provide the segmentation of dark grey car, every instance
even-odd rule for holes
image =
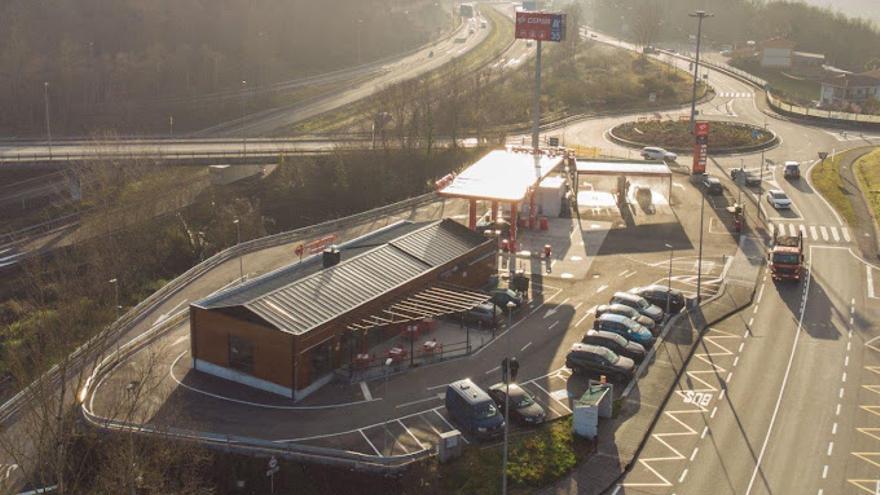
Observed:
[[[530,394],[515,383],[509,384],[510,400],[510,416],[512,419],[525,424],[535,425],[543,423],[546,418],[546,412],[534,399]],[[488,388],[488,393],[498,406],[499,409],[503,414],[505,405],[505,393],[507,385],[503,383],[498,383]]]
[[[590,329],[586,333],[582,340],[582,343],[602,346],[611,350],[617,354],[631,359],[637,363],[641,362],[645,357],[646,353],[645,349],[641,344],[631,341],[616,333],[602,330]]]
[[[667,294],[669,297],[669,303],[670,313],[673,314],[680,312],[686,305],[686,300],[684,295],[680,290],[668,288],[666,285],[653,284],[648,286],[631,289],[630,292],[638,295],[665,311],[667,303]]]
[[[620,356],[605,347],[580,343],[574,343],[566,357],[566,365],[574,373],[592,372],[607,375],[622,382],[628,382],[635,374],[635,364],[632,359]]]
[[[621,304],[605,304],[597,307],[596,312],[596,316],[598,317],[606,313],[617,314],[631,319],[651,330],[652,333],[655,333],[656,323],[652,318],[642,315],[635,308]]]
[[[624,292],[617,292],[611,298],[610,303],[616,303],[625,305],[637,310],[641,314],[650,318],[658,323],[662,322],[664,315],[663,309],[651,304],[644,298],[636,294]]]

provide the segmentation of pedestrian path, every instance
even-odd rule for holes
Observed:
[[[721,92],[716,95],[722,98],[753,98],[755,93],[750,92]]]
[[[769,228],[771,237],[777,234],[782,235],[797,236],[800,231],[805,241],[809,241],[825,243],[841,244],[850,243],[852,239],[848,228],[840,226],[810,225],[799,223],[786,223],[778,222],[769,224]]]

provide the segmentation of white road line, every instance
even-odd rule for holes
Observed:
[[[759,291],[759,293],[756,302],[758,304],[760,304],[762,298],[764,293],[765,285],[762,285]]]
[[[630,269],[625,269],[627,270],[624,270],[618,274],[618,277],[621,277],[625,275],[629,270]]]
[[[839,242],[840,238],[837,230],[834,226],[830,226],[829,228],[833,239],[835,242]]]
[[[598,288],[596,289],[595,293],[600,293],[607,289],[608,289],[608,285],[603,284]]]
[[[559,320],[556,321],[550,325],[548,329],[552,330],[555,326],[559,324]]]
[[[836,435],[837,430],[838,426],[838,423],[836,422],[834,422],[832,428],[832,435]]]
[[[692,462],[696,456],[699,450],[699,447],[695,447],[690,457],[689,456],[689,461]]]
[[[734,360],[733,365],[735,368],[738,364],[738,363],[740,356],[736,356]]]
[[[575,326],[579,326],[586,318],[590,316],[590,314],[589,312],[585,314],[576,322]]]
[[[420,441],[418,439],[404,423],[398,419],[397,421],[404,429],[409,435],[416,443],[418,445],[423,449],[425,449],[426,448],[424,444]]]
[[[529,342],[521,348],[520,352],[524,352],[532,343],[531,341]]]
[[[714,417],[717,412],[718,408],[716,405],[711,412],[710,414],[710,418],[714,418]]]
[[[841,227],[841,231],[844,239],[846,242],[850,242],[851,240],[850,234],[849,233],[848,228],[844,227]]]
[[[577,310],[583,303],[584,302],[580,302],[576,304],[573,309],[576,311],[577,311]]]
[[[722,388],[719,394],[719,400],[723,400],[726,393],[726,388]]]
[[[844,389],[842,386],[839,390],[839,398],[842,399],[844,395]]]
[[[794,224],[788,224],[789,234],[790,236],[794,237],[797,235],[796,230],[796,228]]]
[[[729,372],[725,381],[725,382],[729,382],[731,379],[733,375],[733,371]]]
[[[824,465],[822,473],[822,479],[826,479],[827,478],[828,470],[828,464]]]
[[[875,298],[875,292],[873,283],[872,266],[866,266],[867,280],[867,293],[869,298]]]
[[[803,321],[805,312],[802,306],[798,323],[797,329],[795,333],[786,369],[777,399],[765,437],[745,494],[746,495],[750,494],[758,473],[761,468],[762,461],[768,445],[774,424],[776,420],[791,370],[799,341],[799,337],[803,326]],[[807,264],[807,277],[805,287],[805,295],[809,294],[811,279],[810,262],[808,259]]]
[[[830,441],[828,447],[827,452],[827,456],[831,456],[831,455],[833,451],[834,442],[832,441]]]
[[[485,372],[486,375],[488,375],[500,370],[500,366],[497,366]]]
[[[365,381],[361,381],[360,383],[360,387],[365,400],[370,401],[372,400],[372,396],[370,391]]]
[[[638,273],[636,272],[638,271],[634,270],[632,272],[624,276],[625,279],[633,276]]]
[[[745,343],[746,342],[741,342],[740,344],[737,352],[740,353],[741,353],[744,347]]]
[[[810,228],[810,236],[812,240],[818,240],[818,236],[817,232],[816,227],[811,225]]]
[[[437,395],[433,396],[408,402],[399,404],[394,407],[396,408],[402,408],[417,404],[434,400],[440,400],[442,397],[442,393]]]
[[[708,431],[708,426],[704,426],[700,436],[700,439],[704,439]]]
[[[686,476],[688,472],[688,468],[685,468],[681,474],[678,480],[679,483],[682,483],[686,477]]]
[[[749,321],[747,326],[750,327],[753,325],[754,321],[754,317],[751,317]]]
[[[384,455],[378,451],[378,450],[365,434],[362,429],[358,429],[357,431],[361,434],[365,441],[366,441],[376,454],[377,456],[384,457]]]
[[[847,373],[844,371],[841,379],[842,383],[845,383],[847,380]]]
[[[824,226],[820,226],[820,230],[823,241],[827,241],[829,240],[827,228]]]
[[[835,415],[839,415],[841,411],[841,405],[839,402],[836,406]]]
[[[844,364],[846,368],[847,367],[849,362],[849,356],[847,356],[849,355],[845,356],[845,360]]]

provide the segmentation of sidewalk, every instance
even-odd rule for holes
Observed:
[[[706,329],[749,305],[753,297],[763,263],[763,245],[757,238],[744,236],[728,271],[723,288],[720,293],[697,309],[683,313],[670,326],[662,343],[657,349],[647,373],[642,375],[628,395],[623,397],[616,417],[600,423],[596,451],[591,458],[557,483],[539,492],[546,495],[577,494],[603,494],[616,484],[636,458],[664,406],[674,391],[673,385],[687,366],[691,355]]]

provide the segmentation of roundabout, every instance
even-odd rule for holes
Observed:
[[[694,140],[688,120],[641,120],[625,122],[617,125],[608,131],[608,137],[617,144],[632,148],[640,148],[648,146],[659,146],[671,151],[686,153],[693,150]],[[779,144],[779,139],[773,131],[762,127],[739,122],[721,121],[712,120],[710,124],[709,152],[713,155],[755,152],[771,148]]]

